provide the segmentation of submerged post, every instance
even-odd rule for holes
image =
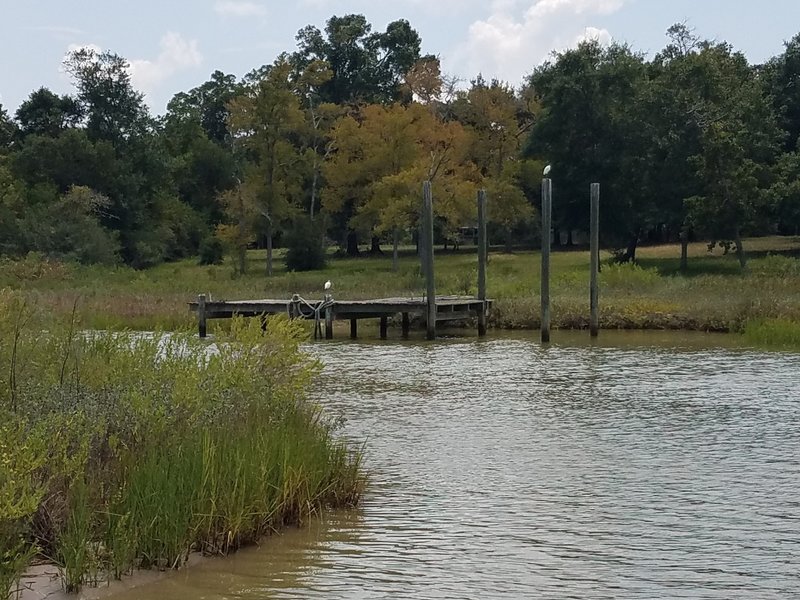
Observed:
[[[424,250],[423,261],[426,280],[427,308],[427,340],[433,340],[436,336],[436,299],[435,295],[433,237],[433,207],[431,181],[424,181],[423,186],[423,234],[421,238]]]
[[[198,332],[200,338],[205,338],[207,334],[206,325],[206,294],[202,294],[198,296]]]
[[[486,277],[487,255],[486,206],[486,194],[485,190],[479,190],[477,198],[478,230],[478,297],[481,302],[481,309],[478,319],[478,332],[479,336],[486,336],[487,317],[486,312]]]
[[[380,339],[384,340],[387,339],[388,320],[388,316],[380,316]]]
[[[550,250],[551,246],[550,237],[551,232],[552,184],[551,179],[545,178],[542,182],[542,246],[541,257],[542,261],[541,270],[541,341],[546,343],[550,341],[550,288],[549,284],[550,270]]]
[[[590,189],[590,333],[591,337],[597,337],[599,332],[599,290],[598,285],[599,249],[599,217],[600,183],[592,183]]]
[[[325,309],[325,339],[329,340],[333,338],[333,312],[331,306],[327,306]]]

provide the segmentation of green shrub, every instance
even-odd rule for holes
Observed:
[[[294,222],[285,240],[286,248],[285,263],[288,271],[306,271],[322,269],[326,266],[326,256],[322,241],[322,232],[319,226],[308,218],[298,217]]]
[[[222,241],[215,236],[207,236],[201,241],[199,249],[199,263],[202,265],[214,265],[223,263],[224,253],[224,247]]]

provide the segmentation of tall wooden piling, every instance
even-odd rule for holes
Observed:
[[[431,185],[431,181],[424,181],[423,186],[423,209],[422,213],[423,229],[422,241],[424,250],[423,258],[424,270],[426,281],[427,320],[427,340],[434,340],[436,336],[436,303],[434,273],[434,252],[433,223],[433,205]]]
[[[542,261],[541,268],[541,341],[545,343],[550,342],[550,265],[551,233],[552,185],[551,179],[545,178],[542,182],[542,245],[541,257]]]
[[[484,304],[478,317],[478,332],[479,336],[486,336],[486,321],[486,277],[487,255],[488,248],[487,243],[486,216],[486,195],[485,190],[479,190],[477,197],[478,231],[478,298]]]
[[[207,336],[206,321],[206,294],[202,294],[198,296],[198,308],[197,312],[198,316],[198,332],[200,338],[204,338]]]
[[[599,283],[598,279],[599,257],[599,217],[600,183],[592,183],[590,189],[590,333],[591,337],[597,337],[599,330]]]

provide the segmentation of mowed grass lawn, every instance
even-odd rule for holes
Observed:
[[[331,255],[327,269],[301,273],[285,271],[280,250],[275,258],[275,275],[266,277],[264,251],[249,251],[246,275],[235,275],[229,260],[220,265],[200,266],[194,258],[139,271],[124,267],[85,266],[47,262],[35,257],[15,262],[0,263],[0,287],[22,289],[56,313],[71,313],[74,307],[86,328],[179,329],[194,325],[186,304],[202,292],[216,299],[288,298],[295,292],[308,299],[321,298],[325,280],[332,280],[334,298],[345,299],[420,296],[425,286],[413,247],[402,250],[398,270],[393,272],[390,248],[384,255],[344,258]],[[742,271],[734,255],[724,255],[719,247],[710,253],[706,243],[690,244],[688,272],[679,273],[679,245],[643,246],[637,252],[638,265],[611,265],[608,253],[603,253],[600,300],[602,328],[665,328],[740,332],[748,322],[773,318],[800,322],[800,237],[771,237],[745,240],[749,259],[747,270]],[[540,253],[531,251],[508,253],[492,248],[488,268],[488,294],[495,302],[490,324],[502,328],[531,328],[539,326]],[[579,329],[588,325],[589,257],[586,250],[553,251],[551,288],[553,327]],[[475,249],[468,246],[455,253],[437,248],[435,265],[437,294],[473,295],[476,291],[477,266]],[[211,327],[225,326],[223,322],[211,322]]]

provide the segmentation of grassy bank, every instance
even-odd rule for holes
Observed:
[[[119,576],[135,568],[178,567],[192,549],[222,555],[288,524],[299,524],[323,507],[356,504],[363,486],[359,453],[336,439],[333,425],[304,395],[318,367],[298,347],[305,334],[293,323],[278,318],[265,336],[256,320],[236,320],[212,348],[200,342],[192,334],[148,335],[115,332],[85,334],[74,320],[55,317],[17,293],[2,292],[0,302],[0,524],[0,599],[34,557],[58,564],[67,590]]]
[[[230,265],[200,266],[193,260],[159,266],[148,271],[55,264],[32,257],[26,261],[0,264],[0,287],[19,289],[56,313],[69,313],[78,298],[78,311],[86,324],[96,328],[173,329],[193,324],[185,304],[203,291],[218,299],[239,299],[265,297],[288,297],[294,292],[309,298],[320,298],[324,280],[333,280],[335,297],[344,299],[420,295],[424,287],[412,248],[402,253],[398,271],[393,273],[390,252],[378,257],[332,258],[327,270],[304,273],[285,272],[279,256],[274,277],[264,276],[264,253],[252,250],[248,256],[248,273],[235,277]],[[601,326],[605,328],[662,328],[742,332],[748,322],[773,318],[800,323],[800,238],[774,237],[745,240],[750,258],[747,269],[742,272],[734,255],[723,255],[719,247],[710,253],[705,243],[690,244],[688,270],[682,274],[679,269],[680,246],[674,245],[643,247],[637,252],[638,266],[605,264],[601,276]],[[537,328],[539,321],[540,258],[538,252],[491,252],[488,273],[488,292],[496,301],[490,324],[499,328]],[[588,320],[588,252],[556,250],[553,254],[551,291],[553,327],[586,328]],[[473,248],[457,253],[437,251],[436,266],[437,292],[444,294],[474,294],[477,272]],[[212,330],[223,324],[211,321]]]

